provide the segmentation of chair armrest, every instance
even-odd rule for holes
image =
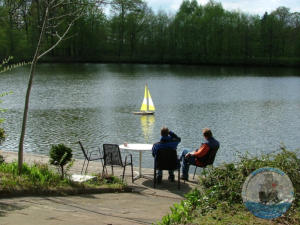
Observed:
[[[97,158],[102,159],[103,159],[103,157],[100,152],[98,154],[98,150],[94,150],[90,152],[89,153],[89,158],[91,159],[92,154],[93,155],[97,155]]]
[[[104,157],[103,151],[102,153],[100,147],[98,147],[99,155],[101,158],[105,158]]]

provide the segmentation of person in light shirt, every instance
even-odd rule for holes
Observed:
[[[202,133],[206,141],[196,150],[192,152],[187,151],[189,150],[184,150],[181,155],[180,160],[183,161],[182,170],[182,175],[181,179],[186,180],[188,180],[188,176],[189,166],[191,165],[195,165],[201,167],[205,167],[208,159],[211,152],[216,152],[219,148],[220,145],[218,141],[214,138],[210,129],[206,128],[202,130]]]

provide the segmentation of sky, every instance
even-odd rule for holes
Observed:
[[[284,6],[290,8],[290,12],[300,12],[300,0],[216,0],[217,2],[221,2],[223,7],[227,10],[238,10],[246,13],[262,15],[267,11],[268,13],[274,10],[280,6]],[[176,12],[181,4],[183,0],[145,0],[150,8],[151,8],[156,12],[160,10],[167,12]],[[206,4],[209,0],[197,0],[199,4]]]

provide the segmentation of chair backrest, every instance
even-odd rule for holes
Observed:
[[[167,148],[163,148],[158,150],[155,158],[155,162],[154,167],[155,165],[156,169],[163,170],[175,170],[179,168],[179,163],[176,149]]]
[[[80,146],[82,151],[85,158],[88,159],[87,153],[84,148],[81,142],[82,141],[78,141],[78,142]]]
[[[114,144],[103,144],[104,162],[105,165],[116,165],[123,166],[120,150],[118,145]]]
[[[213,165],[213,164],[215,160],[216,154],[218,150],[218,148],[214,149],[213,148],[210,152],[209,150],[208,156],[204,163],[206,167],[208,165]]]

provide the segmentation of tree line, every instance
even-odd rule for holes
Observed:
[[[184,0],[176,13],[169,14],[162,10],[156,13],[142,0],[110,0],[100,7],[92,4],[84,11],[84,15],[79,18],[70,29],[68,37],[48,55],[44,57],[43,61],[68,62],[78,61],[87,62],[124,62],[149,63],[218,64],[281,65],[295,65],[300,66],[300,12],[291,12],[287,7],[280,7],[270,13],[266,12],[263,16],[246,14],[239,11],[229,11],[224,9],[221,3],[210,1],[204,5],[199,5],[196,0]],[[14,56],[16,61],[28,61],[32,59],[42,26],[43,17],[42,0],[0,0],[0,58],[5,58],[10,55]],[[55,42],[55,37],[52,32],[48,32],[42,46],[45,50]],[[65,15],[71,9],[60,8],[52,17],[58,18]],[[73,11],[79,10],[82,4],[89,3],[89,0],[79,0]],[[69,23],[66,18],[63,23]],[[53,30],[57,29],[53,24]]]

